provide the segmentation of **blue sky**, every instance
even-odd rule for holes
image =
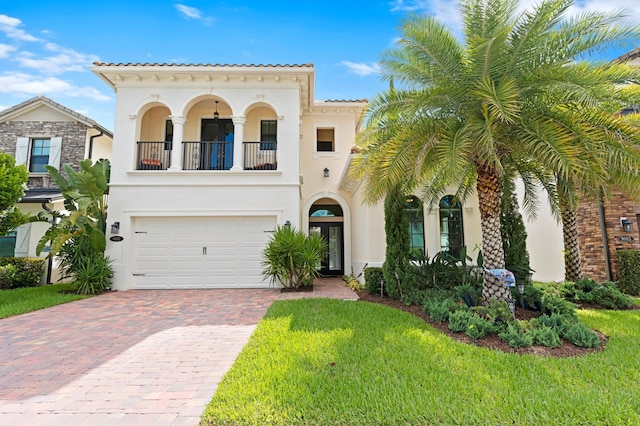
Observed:
[[[381,52],[393,45],[398,36],[397,25],[405,13],[417,11],[436,15],[454,30],[458,28],[456,2],[447,0],[361,0],[327,1],[313,0],[291,1],[241,1],[193,0],[176,1],[154,0],[122,0],[86,1],[81,4],[74,1],[2,0],[0,7],[0,110],[41,94],[87,116],[112,129],[116,94],[88,69],[95,60],[105,62],[287,64],[313,63],[316,68],[316,99],[354,99],[371,98],[385,87],[376,72],[376,62]],[[627,8],[635,17],[640,17],[640,0],[579,0],[571,12]],[[535,4],[535,0],[522,0],[522,8]],[[610,53],[613,58],[625,50]]]

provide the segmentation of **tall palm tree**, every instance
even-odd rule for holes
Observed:
[[[395,81],[394,88],[380,94],[370,104],[362,137],[365,149],[351,172],[362,180],[365,199],[375,203],[400,182],[408,189],[423,188],[425,198],[432,202],[450,185],[458,187],[456,197],[463,199],[475,191],[479,199],[484,265],[487,269],[505,268],[500,229],[501,178],[507,165],[523,176],[532,176],[533,169],[544,186],[552,186],[553,174],[571,182],[600,187],[606,185],[612,172],[627,177],[638,164],[639,133],[608,115],[603,106],[630,104],[618,86],[623,83],[640,81],[639,71],[620,64],[588,64],[577,60],[612,44],[639,37],[640,29],[620,23],[625,14],[592,12],[567,20],[562,20],[573,0],[547,0],[525,13],[518,13],[518,0],[461,0],[461,13],[463,28],[462,41],[433,17],[412,15],[404,20],[400,28],[402,35],[397,47],[383,52],[381,62],[384,78]],[[509,291],[488,272],[484,277],[483,300],[509,298]],[[524,179],[527,194],[535,193],[536,180]],[[601,140],[602,132],[613,122],[616,132]]]

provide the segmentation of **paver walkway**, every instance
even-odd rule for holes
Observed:
[[[339,279],[318,280],[312,293],[281,293],[278,289],[164,290],[134,290],[110,293],[18,316],[0,320],[0,425],[196,425],[206,405],[213,395],[221,378],[231,365],[274,300],[320,297],[358,299]]]

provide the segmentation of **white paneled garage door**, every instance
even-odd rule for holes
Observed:
[[[276,224],[276,218],[271,216],[243,216],[241,217],[229,217],[149,218],[140,218],[135,221],[134,246],[133,288],[141,289],[174,288],[232,288],[265,287],[269,285],[261,276],[262,253]]]

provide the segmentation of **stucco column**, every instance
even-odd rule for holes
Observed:
[[[182,170],[182,153],[183,151],[182,146],[184,130],[184,126],[188,120],[183,116],[168,116],[172,120],[173,128],[173,137],[172,141],[171,162],[170,170]]]
[[[433,207],[428,213],[428,227],[429,233],[427,243],[427,253],[432,256],[441,251],[440,240],[440,235],[438,223],[439,215],[439,210]]]
[[[234,127],[234,136],[233,159],[233,165],[231,169],[236,171],[244,169],[243,164],[243,153],[244,125],[246,122],[246,116],[232,116]]]

